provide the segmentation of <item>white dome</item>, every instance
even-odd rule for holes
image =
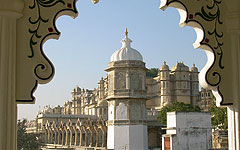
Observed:
[[[125,33],[125,38],[121,41],[122,43],[122,48],[121,48],[113,53],[110,60],[111,62],[113,61],[130,60],[134,60],[143,61],[143,58],[141,54],[136,50],[132,48],[131,47],[130,43],[133,41],[127,37],[128,31],[127,33],[127,29]]]

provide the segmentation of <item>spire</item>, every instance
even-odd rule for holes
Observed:
[[[131,44],[132,40],[128,38],[128,32],[126,27],[125,32],[125,38],[121,41],[122,43],[122,47],[130,47],[130,42]]]
[[[128,32],[126,27],[125,32],[125,36],[127,39],[128,35]]]

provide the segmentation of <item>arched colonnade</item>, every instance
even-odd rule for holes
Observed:
[[[43,143],[48,144],[63,145],[73,147],[79,147],[83,146],[88,147],[106,147],[107,139],[107,128],[106,121],[104,121],[101,116],[98,121],[94,121],[90,119],[90,118],[84,122],[79,119],[75,125],[70,119],[65,125],[62,121],[58,125],[54,122],[51,123],[47,122],[43,128],[41,135],[40,133],[40,138]]]

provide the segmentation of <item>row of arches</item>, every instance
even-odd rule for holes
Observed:
[[[107,128],[106,121],[104,121],[101,116],[98,121],[94,121],[90,119],[90,118],[84,122],[78,119],[77,123],[75,124],[70,120],[65,125],[62,121],[58,126],[55,122],[51,123],[47,122],[43,128],[42,132],[40,136],[41,141],[46,144],[51,144],[67,146],[74,146],[79,147],[83,146],[88,147],[106,147],[107,139]]]

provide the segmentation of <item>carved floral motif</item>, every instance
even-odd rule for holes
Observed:
[[[26,0],[22,18],[18,20],[17,24],[17,76],[16,83],[17,88],[16,101],[19,103],[34,103],[35,98],[33,94],[38,84],[44,84],[50,82],[54,75],[54,67],[53,65],[44,53],[43,49],[43,45],[47,40],[53,38],[57,40],[61,33],[57,29],[55,23],[57,18],[62,15],[69,15],[73,18],[77,16],[76,4],[76,0]]]
[[[164,10],[168,7],[175,7],[179,12],[181,17],[180,22],[181,27],[188,25],[188,26],[192,26],[195,30],[197,34],[197,38],[194,44],[193,44],[195,48],[202,48],[206,52],[208,59],[207,63],[200,73],[200,83],[202,87],[207,88],[212,90],[217,99],[218,105],[231,105],[232,103],[229,96],[225,99],[223,92],[225,92],[223,88],[226,83],[222,80],[225,73],[230,71],[231,68],[226,68],[226,61],[229,54],[226,54],[227,49],[229,49],[229,43],[224,42],[230,37],[225,31],[226,28],[224,22],[225,18],[223,10],[224,4],[221,0],[195,0],[191,1],[187,0],[161,0],[161,4],[160,8]]]

